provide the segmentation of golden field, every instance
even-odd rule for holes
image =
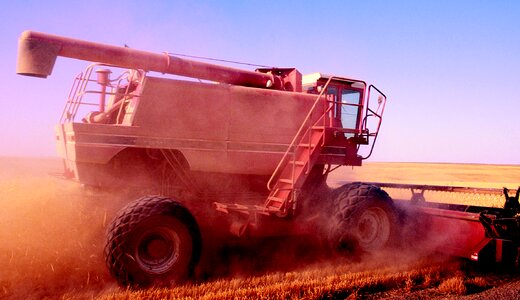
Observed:
[[[0,238],[2,242],[0,246],[0,298],[15,299],[186,299],[287,299],[400,298],[459,297],[463,295],[494,291],[496,286],[508,285],[508,290],[514,289],[517,277],[513,275],[468,271],[457,261],[427,254],[415,255],[412,249],[388,253],[362,261],[350,261],[342,259],[320,259],[316,261],[305,261],[290,268],[271,268],[255,273],[239,272],[202,279],[190,284],[176,287],[135,291],[118,288],[105,269],[102,253],[105,228],[111,217],[125,202],[120,196],[96,193],[82,189],[79,185],[48,175],[61,172],[61,162],[55,159],[0,158]],[[343,181],[362,181],[446,185],[500,188],[504,186],[514,188],[520,184],[520,166],[399,163],[368,163],[360,168],[343,168],[330,175],[330,185],[336,186]],[[458,201],[465,204],[500,206],[500,199],[496,203],[482,202],[491,200],[463,196]]]
[[[505,187],[510,188],[512,194],[520,185],[520,166],[496,165],[461,164],[419,163],[369,163],[355,169],[344,167],[329,175],[329,184],[334,187],[346,181],[378,182],[404,184],[431,185],[501,189]],[[504,196],[500,195],[491,195],[468,193],[454,193],[434,191],[426,191],[424,195],[427,201],[435,202],[498,207],[502,207],[504,203]],[[411,196],[411,190],[384,189],[395,199],[409,200]]]

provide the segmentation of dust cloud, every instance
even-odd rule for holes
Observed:
[[[117,211],[129,201],[124,195],[115,195],[86,189],[75,183],[50,176],[48,172],[57,173],[61,171],[59,160],[25,159],[0,159],[0,240],[0,261],[1,265],[0,280],[0,298],[12,299],[71,298],[92,298],[118,290],[116,282],[110,277],[104,262],[103,251],[106,228]],[[248,277],[266,273],[304,270],[309,267],[330,268],[340,265],[351,265],[353,270],[384,268],[394,268],[398,271],[416,266],[422,262],[431,261],[431,250],[421,250],[412,243],[400,242],[386,252],[370,256],[346,258],[329,253],[318,238],[286,237],[267,240],[249,240],[244,245],[239,242],[217,249],[205,267],[209,267],[212,272],[199,274],[197,281],[203,281],[233,277]],[[416,226],[409,226],[407,235],[421,235]]]
[[[117,199],[108,195],[100,195],[87,191],[77,184],[50,176],[46,173],[50,166],[60,166],[59,160],[9,159],[0,159],[3,171],[0,177],[0,241],[0,262],[2,266],[0,274],[0,298],[15,299],[38,299],[71,293],[77,294],[77,290],[87,290],[93,296],[102,290],[115,284],[104,267],[103,250],[105,228],[119,205]]]

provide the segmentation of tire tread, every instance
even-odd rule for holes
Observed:
[[[106,264],[111,274],[118,282],[121,286],[129,286],[139,284],[126,269],[125,262],[128,258],[133,259],[125,250],[125,244],[128,237],[138,224],[147,218],[158,215],[167,215],[175,217],[185,223],[191,233],[193,240],[193,250],[192,260],[189,266],[193,267],[199,259],[201,242],[199,230],[195,220],[186,208],[179,202],[166,197],[158,196],[146,196],[129,203],[122,209],[118,213],[108,228],[106,245],[104,251]]]

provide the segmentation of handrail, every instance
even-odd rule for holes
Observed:
[[[283,165],[292,149],[296,147],[296,142],[302,139],[303,139],[303,135],[304,131],[307,127],[306,125],[316,108],[319,101],[323,95],[326,91],[328,86],[334,77],[335,76],[331,76],[327,81],[305,118],[296,134],[290,144],[269,180],[267,184],[268,191],[272,191],[272,182],[276,176],[277,177],[282,165]],[[293,174],[294,172],[294,165],[293,167]],[[293,177],[294,179],[294,174]],[[300,138],[301,135],[301,139]]]
[[[70,108],[71,104],[72,106],[73,101],[71,101],[71,95],[77,90],[77,86],[79,82],[77,78],[83,76],[83,72],[81,72],[81,73],[77,75],[69,92],[65,106],[62,112],[62,114],[60,118],[60,123],[63,123],[66,118],[68,118],[68,116],[66,117],[67,112],[69,112]]]
[[[78,110],[80,105],[82,104],[82,99],[89,81],[93,81],[89,79],[91,78],[93,67],[100,64],[92,64],[87,67],[85,71],[78,74],[75,79],[72,87],[67,98],[67,102],[61,117],[60,122],[62,123],[66,121],[73,121]]]
[[[73,121],[80,107],[83,103],[83,97],[86,93],[86,89],[89,83],[90,82],[94,82],[94,80],[91,80],[92,72],[96,64],[91,64],[86,71],[87,76],[86,74],[84,77],[80,78],[80,86],[79,91],[75,93],[75,97],[72,104],[73,104],[70,114],[71,115],[69,121]]]
[[[370,135],[374,137],[371,147],[370,151],[367,156],[361,158],[364,160],[369,158],[372,155],[375,144],[376,143],[380,128],[382,122],[382,118],[386,104],[387,98],[385,94],[378,89],[378,88],[371,84],[368,89],[367,102],[367,112],[364,119],[365,127],[367,126],[369,116],[374,116],[378,118],[378,122],[376,130],[374,133],[369,133],[367,139]],[[378,107],[375,112],[369,108],[368,102],[370,99],[370,93],[372,88],[376,90],[383,98],[382,105],[380,102]],[[372,115],[369,115],[368,112],[372,113]]]

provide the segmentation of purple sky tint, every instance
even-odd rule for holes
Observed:
[[[159,52],[168,51],[283,67],[297,67],[302,73],[321,72],[359,78],[373,83],[386,93],[389,99],[381,134],[371,161],[406,161],[520,164],[520,120],[520,98],[517,90],[520,85],[520,2],[515,1],[200,1],[191,4],[187,1],[124,1],[13,1],[0,4],[0,49],[2,93],[0,97],[0,155],[31,156],[55,156],[53,127],[60,115],[74,75],[89,63],[59,58],[51,76],[46,80],[15,75],[17,38],[23,30],[29,29],[77,38]]]

